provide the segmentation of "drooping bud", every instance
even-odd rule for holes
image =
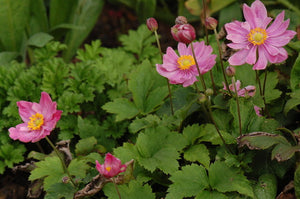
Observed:
[[[157,19],[152,18],[148,18],[146,23],[149,30],[152,32],[156,31],[158,28],[158,24],[156,20]]]
[[[171,29],[171,33],[173,37],[176,41],[181,42],[187,44],[188,44],[195,40],[196,36],[194,27],[192,25],[188,24],[175,24]]]
[[[212,30],[216,29],[216,28],[218,24],[218,22],[215,18],[211,17],[207,17],[205,20],[205,25],[207,29]]]
[[[228,66],[225,71],[226,75],[230,77],[235,75],[235,68],[231,66]]]
[[[175,24],[182,24],[180,25],[184,24],[187,24],[188,23],[186,17],[182,16],[178,16],[175,20]]]
[[[205,90],[205,94],[208,96],[209,96],[213,95],[214,91],[210,88],[209,88]]]
[[[200,103],[205,103],[207,100],[207,96],[205,94],[201,93],[199,95],[199,99],[198,99]]]

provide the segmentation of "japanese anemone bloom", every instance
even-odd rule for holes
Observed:
[[[115,176],[119,174],[120,173],[125,171],[127,167],[126,164],[121,165],[121,160],[113,156],[112,154],[108,153],[107,153],[105,157],[105,159],[104,164],[100,164],[96,159],[96,168],[99,172],[101,174],[106,178],[110,178]]]
[[[17,105],[19,108],[19,114],[24,123],[19,124],[15,127],[9,128],[9,135],[12,139],[17,140],[17,139],[23,142],[36,142],[46,137],[55,127],[58,120],[60,119],[62,111],[56,109],[57,103],[52,101],[48,93],[42,91],[41,98],[39,103],[23,101],[17,101]]]
[[[241,87],[240,89],[241,84],[240,80],[237,80],[235,83],[236,88],[238,96],[243,97],[248,97],[246,96],[253,97],[255,95],[256,91],[256,87],[251,85],[247,86],[246,87],[241,89]],[[232,92],[235,92],[235,89],[233,84],[231,84],[230,83],[229,88]],[[223,90],[228,90],[224,82],[223,81],[223,86],[224,86]]]
[[[156,68],[158,73],[163,76],[169,79],[170,84],[182,84],[184,88],[191,85],[197,80],[196,76],[200,75],[197,70],[196,63],[192,53],[191,44],[187,46],[183,43],[178,43],[178,47],[179,57],[177,54],[171,47],[168,47],[166,53],[163,57],[163,64],[156,64]],[[199,68],[201,74],[208,72],[213,67],[215,63],[216,55],[210,53],[213,51],[211,46],[206,46],[203,41],[201,42],[196,42],[192,43]]]
[[[227,39],[233,42],[227,45],[231,48],[240,50],[228,59],[230,65],[241,65],[245,63],[253,65],[253,70],[262,70],[266,68],[268,61],[271,63],[280,63],[286,60],[288,56],[287,51],[282,47],[290,42],[291,39],[295,36],[296,32],[287,29],[289,25],[289,18],[284,22],[284,11],[281,12],[270,26],[268,26],[272,19],[273,18],[267,17],[267,11],[264,5],[260,0],[256,0],[250,7],[245,4],[243,6],[244,19],[247,21],[243,22],[235,21],[224,25],[227,32]]]

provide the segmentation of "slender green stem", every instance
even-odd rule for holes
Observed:
[[[193,44],[194,43],[190,43],[192,52],[194,59],[194,60],[196,64],[197,70],[198,71],[201,83],[204,90],[205,92],[206,88],[205,82],[203,76],[200,72],[200,69],[196,58],[194,49]]]
[[[239,98],[238,93],[235,82],[235,78],[233,75],[232,79],[232,83],[234,86],[235,93],[237,106],[238,117],[239,127],[239,133],[241,137],[242,135],[242,130],[241,117],[240,113]]]
[[[57,150],[55,146],[47,136],[45,138],[50,145],[52,147],[56,154],[59,158],[60,160],[65,173],[67,174],[73,186],[76,187],[75,182],[74,182],[72,177],[69,172],[65,163],[62,157],[60,152]]]
[[[222,70],[223,76],[225,83],[226,86],[228,91],[229,91],[230,96],[233,96],[230,89],[229,90],[229,86],[226,76],[225,69],[223,63],[222,57],[222,53],[220,43],[218,38],[218,34],[216,29],[214,29],[214,32],[218,47],[219,55],[220,62]]]
[[[166,77],[168,89],[169,93],[170,105],[172,115],[174,115],[174,111],[173,107],[172,96],[170,85],[170,84],[167,78]],[[160,43],[159,38],[157,32],[158,31],[154,31],[154,32],[156,39],[157,44],[160,54],[162,62],[163,60],[163,54],[162,52]]]
[[[213,117],[213,116],[210,105],[210,97],[208,97],[208,103],[209,103],[207,107],[208,107],[208,110],[210,118],[217,131],[218,134],[227,150],[228,150],[229,153],[233,154],[233,153],[229,146],[226,144],[225,140],[222,135]]]
[[[121,196],[118,188],[114,178],[112,178],[112,181],[114,185],[118,195],[119,199],[121,199]]]
[[[206,11],[207,7],[206,9],[206,4],[205,0],[202,0],[203,6],[203,14],[204,20],[203,18],[205,24],[206,17]],[[203,24],[205,28],[206,43],[207,46],[209,42],[208,39],[208,31],[206,26],[207,25]]]

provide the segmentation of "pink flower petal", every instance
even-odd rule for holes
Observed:
[[[281,47],[284,46],[289,43],[292,38],[297,34],[295,31],[288,30],[286,31],[281,35],[276,37],[271,37],[267,38],[266,43],[270,44],[277,47]]]
[[[244,4],[243,7],[243,9],[244,17],[249,24],[251,28],[253,28],[258,27],[256,23],[256,17],[252,10],[248,5]]]
[[[35,115],[35,111],[32,110],[32,105],[34,104],[31,102],[23,101],[19,101],[18,100],[17,105],[19,109],[19,114],[22,119],[24,122],[28,122],[31,119],[29,119],[34,113]]]
[[[246,62],[251,65],[255,64],[256,60],[257,48],[257,46],[252,46],[250,49],[248,54],[246,58]]]
[[[248,54],[249,50],[245,49],[243,49],[239,51],[232,55],[228,60],[229,64],[232,65],[242,65],[246,63],[246,58]]]
[[[268,18],[267,17],[267,10],[263,3],[259,0],[255,0],[255,2],[253,2],[251,6],[251,10],[255,13],[255,17],[262,19]]]
[[[282,11],[275,19],[273,23],[267,28],[267,32],[270,34],[275,31],[278,30],[282,23],[284,19],[284,11]]]
[[[256,63],[253,67],[253,70],[264,70],[266,68],[268,61],[265,55],[265,50],[263,46],[258,46],[258,53],[259,57],[257,62]]]
[[[186,44],[179,42],[178,45],[178,51],[180,55],[190,55],[191,53],[191,52],[186,45]]]

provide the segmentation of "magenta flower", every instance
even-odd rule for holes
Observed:
[[[272,19],[273,18],[267,17],[267,11],[264,5],[260,0],[256,0],[250,7],[245,4],[243,6],[244,19],[247,21],[243,22],[235,21],[224,25],[227,32],[227,39],[233,41],[228,46],[239,51],[229,58],[230,65],[241,65],[247,63],[253,65],[253,70],[262,70],[266,68],[268,61],[271,63],[280,63],[286,60],[288,56],[287,51],[282,47],[290,42],[291,39],[295,36],[296,32],[287,29],[289,25],[289,18],[284,22],[284,11],[281,12],[270,26],[268,26]]]
[[[124,163],[122,166],[121,161],[121,160],[115,157],[109,153],[107,153],[105,157],[105,159],[104,164],[101,165],[96,159],[96,168],[99,172],[101,174],[106,178],[110,178],[115,176],[119,174],[120,173],[125,171],[127,167]]]
[[[163,76],[169,79],[171,84],[182,84],[184,88],[191,85],[197,80],[196,76],[200,75],[197,70],[196,64],[192,54],[191,46],[189,44],[188,48],[185,43],[178,43],[179,57],[176,53],[171,47],[168,47],[166,53],[163,57],[163,64],[156,64],[156,68],[158,73]],[[201,42],[194,42],[193,45],[197,62],[200,70],[200,73],[203,74],[209,71],[213,67],[216,62],[216,55],[212,54],[212,46],[206,46],[203,41]]]
[[[17,101],[17,105],[19,108],[19,114],[22,119],[24,123],[19,124],[15,127],[9,128],[9,135],[12,139],[17,140],[17,139],[23,142],[36,142],[46,137],[55,127],[57,122],[60,118],[62,111],[56,109],[57,103],[52,101],[48,93],[42,91],[41,98],[39,103],[23,101]]]
[[[247,86],[246,87],[241,89],[241,87],[240,89],[241,84],[240,80],[237,80],[235,84],[238,96],[242,97],[246,97],[248,96],[253,97],[255,95],[256,91],[256,87],[251,85]],[[232,92],[235,92],[235,89],[233,84],[231,84],[230,83],[229,88]],[[228,90],[224,82],[223,81],[224,88],[222,89],[227,90]]]
[[[254,109],[257,116],[262,117],[261,112],[262,109],[259,107],[255,105],[254,104]]]

